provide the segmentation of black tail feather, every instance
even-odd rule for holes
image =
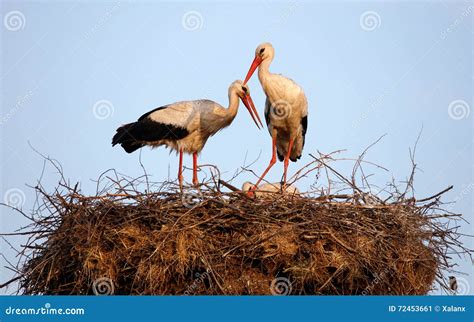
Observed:
[[[141,118],[136,122],[124,125],[118,128],[117,131],[112,140],[112,145],[120,144],[126,152],[131,153],[140,148],[150,143],[156,144],[158,142],[162,140],[179,140],[185,137],[189,134],[186,128],[183,128],[175,125],[162,123],[146,118]]]
[[[135,137],[132,135],[135,124],[136,125],[136,121],[135,123],[126,124],[118,128],[116,133],[112,139],[112,146],[114,146],[119,143],[127,153],[131,153],[144,146],[144,144],[137,141]]]
[[[284,160],[284,156],[277,150],[277,154],[279,161],[283,161]]]

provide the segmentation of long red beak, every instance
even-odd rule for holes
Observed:
[[[261,64],[262,60],[261,56],[256,55],[251,65],[246,77],[244,81],[244,85],[246,84],[253,74],[257,67]]]
[[[246,94],[242,100],[253,120],[258,128],[263,127],[263,125],[256,109],[252,99],[251,98],[249,94]],[[257,123],[257,118],[258,120],[259,123]],[[260,122],[260,126],[259,125]]]

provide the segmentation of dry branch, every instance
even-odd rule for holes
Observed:
[[[460,215],[442,211],[440,198],[450,187],[430,197],[417,200],[401,198],[396,188],[392,195],[378,197],[356,184],[355,173],[362,167],[364,152],[358,159],[351,178],[346,178],[329,163],[337,163],[334,154],[321,154],[295,174],[294,179],[315,175],[327,174],[332,189],[319,188],[303,195],[282,197],[279,193],[260,199],[247,198],[233,185],[222,180],[218,168],[200,190],[180,193],[174,183],[153,184],[146,174],[139,178],[128,178],[110,170],[98,177],[96,195],[83,195],[78,185],[71,185],[64,179],[59,164],[53,163],[61,178],[60,185],[49,194],[39,182],[35,188],[38,194],[37,207],[29,217],[32,224],[15,234],[30,236],[20,253],[21,260],[15,269],[19,274],[1,287],[19,280],[19,292],[23,294],[93,294],[93,284],[97,279],[106,278],[113,282],[115,294],[271,294],[270,285],[275,278],[284,277],[290,281],[293,294],[425,294],[433,288],[435,280],[444,281],[443,271],[452,268],[449,258],[453,254],[471,253],[460,242],[455,223],[460,219]],[[330,176],[340,180],[338,187]],[[369,181],[364,177],[364,188]],[[232,192],[221,192],[224,187]],[[328,194],[317,193],[326,190]]]

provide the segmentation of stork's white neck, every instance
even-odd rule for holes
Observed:
[[[264,84],[268,78],[268,77],[272,75],[273,74],[269,71],[269,67],[272,61],[272,57],[268,57],[268,58],[263,60],[258,69],[258,76],[261,83]]]
[[[232,122],[236,115],[238,111],[239,103],[239,98],[235,90],[231,90],[230,92],[229,90],[229,105],[226,112],[227,112],[226,119],[230,122],[228,123]]]

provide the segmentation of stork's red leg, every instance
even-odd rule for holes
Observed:
[[[277,136],[275,130],[272,135],[272,157],[270,161],[268,166],[257,182],[254,186],[249,192],[251,192],[248,194],[253,194],[251,193],[255,190],[266,175],[276,162],[276,140]]]
[[[199,182],[197,174],[197,152],[193,153],[193,184],[196,186],[200,185],[199,184]]]
[[[294,140],[292,137],[289,142],[288,149],[287,153],[284,159],[284,166],[283,187],[285,187],[287,179],[287,169],[289,164],[289,160],[291,153]]]
[[[183,176],[182,172],[183,162],[183,152],[182,148],[179,152],[179,160],[178,175],[178,179],[180,188],[182,191],[183,181]]]

